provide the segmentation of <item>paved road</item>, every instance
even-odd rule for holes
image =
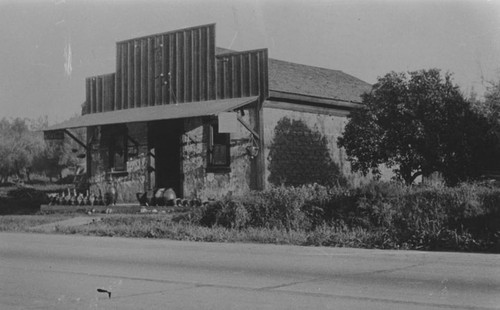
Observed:
[[[409,251],[387,251],[244,244],[193,243],[172,241],[33,234],[0,233],[0,309],[310,309],[500,309],[500,255],[413,252]],[[107,294],[97,292],[98,287],[113,292],[110,299]]]

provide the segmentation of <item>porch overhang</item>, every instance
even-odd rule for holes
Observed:
[[[222,112],[232,111],[258,101],[258,96],[249,97],[225,99],[163,105],[146,107],[142,107],[83,115],[52,126],[44,130],[45,132],[75,128],[126,123],[140,122],[197,117],[211,115],[216,115]]]

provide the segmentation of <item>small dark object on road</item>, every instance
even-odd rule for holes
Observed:
[[[107,293],[109,298],[111,298],[111,292],[107,290],[103,289],[99,289],[98,287],[97,292],[103,293]]]

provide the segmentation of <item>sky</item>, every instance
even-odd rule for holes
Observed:
[[[309,65],[341,70],[369,83],[375,83],[378,77],[392,71],[401,72],[434,68],[453,73],[454,79],[466,96],[473,90],[482,96],[489,81],[500,80],[500,0],[431,0],[350,0],[154,0],[51,0],[0,0],[0,118],[24,117],[34,119],[46,116],[51,124],[63,121],[80,113],[85,97],[85,77],[115,72],[115,43],[121,40],[216,22],[216,44],[221,47],[241,50],[269,48],[269,57]]]

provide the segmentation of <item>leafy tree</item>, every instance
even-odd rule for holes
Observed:
[[[83,153],[81,147],[72,139],[66,139],[59,141],[43,141],[43,149],[38,152],[31,163],[30,169],[34,172],[44,174],[50,178],[51,181],[53,177],[63,178],[61,174],[64,168],[71,167],[81,164],[82,160],[77,157],[78,155]],[[48,127],[48,123],[47,118],[42,118],[32,122],[31,128],[41,133],[42,130]],[[81,141],[86,141],[85,129],[78,129],[71,132]]]
[[[410,184],[420,175],[429,175],[436,171],[441,172],[448,183],[452,184],[478,176],[487,162],[487,155],[491,153],[492,136],[489,132],[489,123],[483,115],[475,110],[453,83],[450,73],[442,76],[437,68],[406,73],[398,73],[392,72],[380,77],[370,93],[365,93],[362,97],[364,107],[352,112],[343,134],[338,140],[339,145],[345,148],[353,169],[366,174],[371,171],[375,174],[380,174],[379,167],[382,163],[391,168],[397,177]]]
[[[5,182],[9,176],[16,176],[19,178],[27,173],[26,169],[31,163],[35,155],[43,149],[43,141],[34,132],[30,130],[26,119],[16,118],[11,122],[4,118],[0,122],[0,155],[2,159],[0,162],[0,176],[3,182]]]
[[[66,167],[77,165],[80,161],[76,156],[80,149],[76,142],[69,139],[57,142],[45,142],[41,130],[47,127],[47,118],[41,118],[37,120],[31,120],[19,118],[9,120],[3,117],[0,121],[0,182],[6,182],[8,178],[14,176],[19,179],[25,177],[30,182],[30,173],[35,172],[48,175],[49,177],[60,176],[61,170]],[[78,131],[74,133],[83,141],[85,141],[83,131]]]

